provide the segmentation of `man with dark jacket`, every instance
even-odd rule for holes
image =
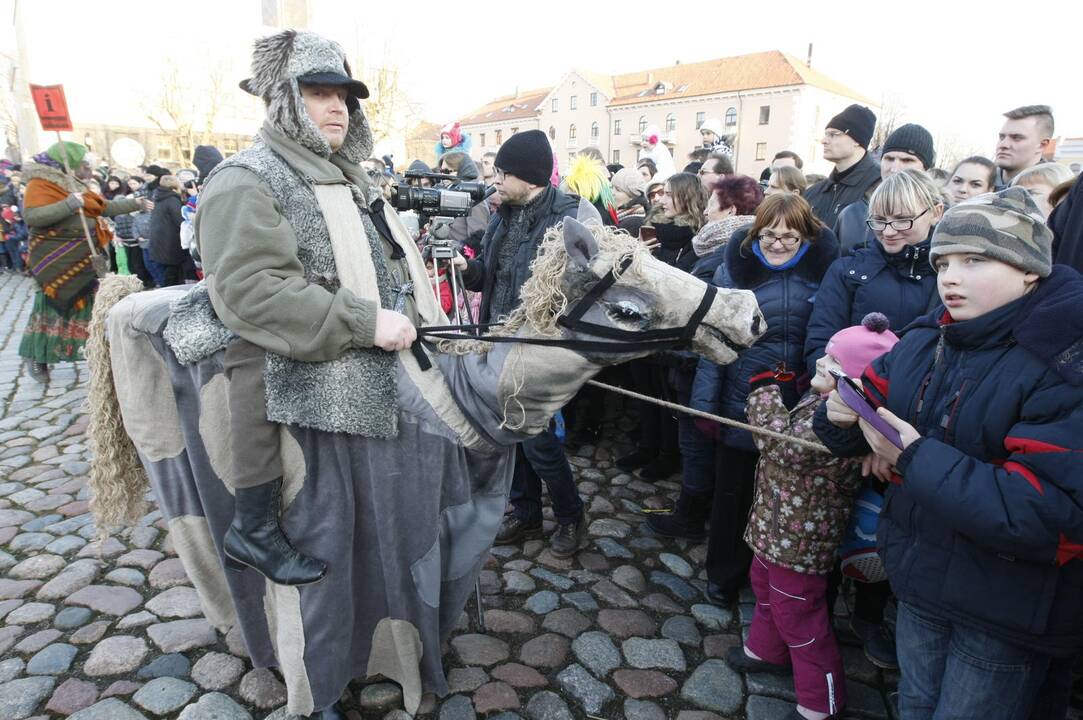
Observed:
[[[500,148],[495,161],[495,186],[502,202],[482,239],[482,257],[468,262],[460,256],[455,260],[467,289],[482,291],[480,323],[490,322],[511,312],[520,303],[520,291],[530,272],[530,265],[547,230],[577,213],[578,201],[549,184],[554,156],[544,132],[531,130],[513,135]],[[512,513],[506,516],[496,538],[496,544],[513,544],[542,535],[541,479],[547,484],[558,526],[550,540],[551,552],[559,557],[569,557],[579,550],[586,542],[586,515],[564,449],[551,428],[517,446],[516,470],[511,491]]]
[[[829,121],[822,139],[824,159],[835,164],[835,168],[827,178],[815,184],[806,191],[805,196],[817,217],[828,227],[834,227],[839,214],[846,206],[865,197],[866,190],[880,179],[880,170],[866,150],[875,130],[876,116],[866,107],[854,104],[849,106]]]
[[[1048,220],[1048,225],[1052,230],[1054,238],[1053,243],[1054,263],[1069,265],[1083,273],[1083,184],[1077,178],[1067,196],[1055,207]]]

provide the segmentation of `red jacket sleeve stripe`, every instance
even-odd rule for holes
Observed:
[[[1057,564],[1061,566],[1073,559],[1083,559],[1083,544],[1070,542],[1066,536],[1060,533],[1060,542],[1058,548],[1056,560]]]
[[[1032,471],[1023,465],[1012,461],[1003,463],[1003,467],[1006,471],[1023,475],[1030,485],[1036,489],[1040,494],[1044,495],[1044,490],[1039,479]]]
[[[1038,453],[1069,452],[1069,448],[1064,447],[1030,438],[1024,438],[1008,436],[1004,442],[1006,449],[1013,453]]]

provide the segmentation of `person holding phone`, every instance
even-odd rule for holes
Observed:
[[[797,699],[796,715],[814,720],[841,714],[847,699],[845,676],[827,602],[828,579],[861,481],[859,461],[810,450],[785,441],[753,434],[760,457],[756,470],[756,493],[744,538],[754,553],[749,578],[757,601],[745,645],[729,649],[726,662],[738,672],[793,673]],[[859,325],[839,331],[831,339],[810,383],[811,387],[791,412],[784,403],[780,383],[784,378],[772,368],[764,368],[751,377],[746,410],[750,424],[816,443],[813,420],[820,401],[836,388],[836,377],[858,376],[869,363],[899,342],[882,314],[872,313]]]
[[[1083,411],[1083,276],[1067,266],[1052,265],[1052,236],[1031,196],[1020,187],[972,199],[949,210],[934,232],[930,252],[942,304],[913,323],[893,350],[872,362],[862,375],[863,387],[901,437],[900,450],[832,393],[816,414],[814,430],[837,456],[854,457],[874,451],[876,474],[890,482],[878,530],[878,547],[899,606],[896,633],[900,670],[899,711],[902,718],[1064,718],[1070,693],[1072,660],[1083,647]]]

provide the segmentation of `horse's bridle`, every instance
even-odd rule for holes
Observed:
[[[420,342],[424,338],[452,340],[479,340],[485,342],[526,344],[559,347],[587,352],[612,353],[651,351],[683,348],[690,343],[716,296],[717,289],[709,284],[699,304],[684,326],[651,330],[627,330],[584,321],[583,316],[632,264],[633,256],[627,255],[595,283],[568,311],[557,318],[557,323],[568,330],[604,340],[590,340],[575,338],[525,338],[510,336],[497,336],[480,333],[501,323],[431,326],[416,329]],[[412,349],[422,369],[431,365],[416,341]],[[719,332],[721,341],[737,353],[744,349]]]

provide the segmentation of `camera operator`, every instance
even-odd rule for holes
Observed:
[[[467,262],[461,255],[455,258],[455,266],[464,271],[463,278],[467,290],[483,290],[479,321],[484,323],[508,314],[519,304],[521,290],[545,233],[549,228],[576,214],[579,199],[564,194],[549,183],[553,168],[553,155],[546,135],[536,129],[512,135],[501,147],[495,161],[495,185],[502,204],[483,237],[481,258]],[[510,497],[514,512],[506,516],[497,535],[496,544],[513,544],[542,535],[541,479],[547,486],[559,527],[550,539],[550,549],[557,557],[569,557],[578,551],[586,540],[586,517],[564,449],[551,428],[517,446],[516,468]]]

